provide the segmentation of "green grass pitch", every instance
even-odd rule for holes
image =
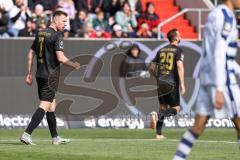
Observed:
[[[71,143],[64,145],[55,146],[51,145],[49,130],[45,129],[38,129],[32,134],[33,141],[38,145],[34,146],[30,146],[22,145],[18,140],[19,137],[23,130],[17,129],[8,130],[0,129],[0,160],[171,160],[175,152],[178,141],[186,129],[164,129],[164,134],[169,139],[161,141],[156,141],[154,138],[154,131],[150,129],[139,130],[119,129],[74,129],[66,130],[64,129],[58,130],[62,137],[72,139]],[[236,139],[236,135],[234,129],[207,129],[205,133],[195,145],[189,158],[189,160],[240,160],[240,151],[237,144],[235,143]]]

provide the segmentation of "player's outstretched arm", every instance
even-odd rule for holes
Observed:
[[[25,80],[28,85],[32,85],[32,80],[33,82],[32,75],[32,69],[33,59],[35,55],[33,52],[35,52],[31,49],[30,49],[27,56],[28,65],[27,72],[26,80]]]
[[[73,62],[67,58],[64,54],[64,52],[60,51],[58,51],[56,52],[58,61],[64,64],[74,68],[77,69],[81,68],[80,67],[80,64],[77,62]]]
[[[180,92],[182,96],[185,92],[185,88],[184,75],[184,68],[183,61],[179,60],[178,62],[177,60],[177,67],[179,78],[180,84],[179,88],[180,86]]]

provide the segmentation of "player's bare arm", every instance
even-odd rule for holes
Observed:
[[[80,67],[80,64],[77,62],[73,62],[67,58],[64,54],[64,52],[60,51],[56,51],[57,55],[57,57],[58,61],[64,64],[74,68],[77,69],[81,68]]]
[[[33,59],[35,55],[33,50],[31,49],[30,49],[27,57],[28,59],[28,64],[27,73],[26,80],[25,80],[28,85],[32,85],[33,78],[32,77],[32,69]]]
[[[216,109],[222,109],[224,105],[224,96],[223,89],[219,87],[216,89],[215,98],[215,104],[214,105]]]
[[[185,89],[184,76],[184,66],[183,62],[179,60],[178,62],[177,60],[177,68],[179,77],[180,85],[179,83],[180,93],[183,95],[185,93]]]

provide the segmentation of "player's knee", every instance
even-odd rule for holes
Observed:
[[[49,107],[49,112],[55,112],[56,106],[56,100],[55,98],[51,104],[50,109]]]
[[[48,111],[51,112],[55,112],[56,106],[55,105],[51,105],[51,106]]]
[[[50,110],[51,106],[51,102],[43,101],[41,101],[39,107],[41,108],[46,112]]]
[[[41,108],[46,112],[50,109],[44,106],[38,106]]]

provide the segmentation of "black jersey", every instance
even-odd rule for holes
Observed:
[[[181,48],[177,46],[169,44],[165,47],[159,50],[156,56],[153,60],[152,62],[156,63],[158,68],[157,69],[157,77],[159,80],[163,80],[168,82],[176,86],[177,85],[178,87],[179,83],[179,79],[177,67],[177,61],[179,60],[183,61],[184,57],[183,52]]]
[[[36,77],[38,77],[48,79],[48,78],[53,72],[55,73],[59,73],[59,62],[57,58],[56,51],[62,51],[64,50],[63,41],[63,36],[61,32],[58,32],[56,31],[52,28],[47,28],[38,32],[32,45],[31,49],[35,51],[37,58],[37,68]]]

